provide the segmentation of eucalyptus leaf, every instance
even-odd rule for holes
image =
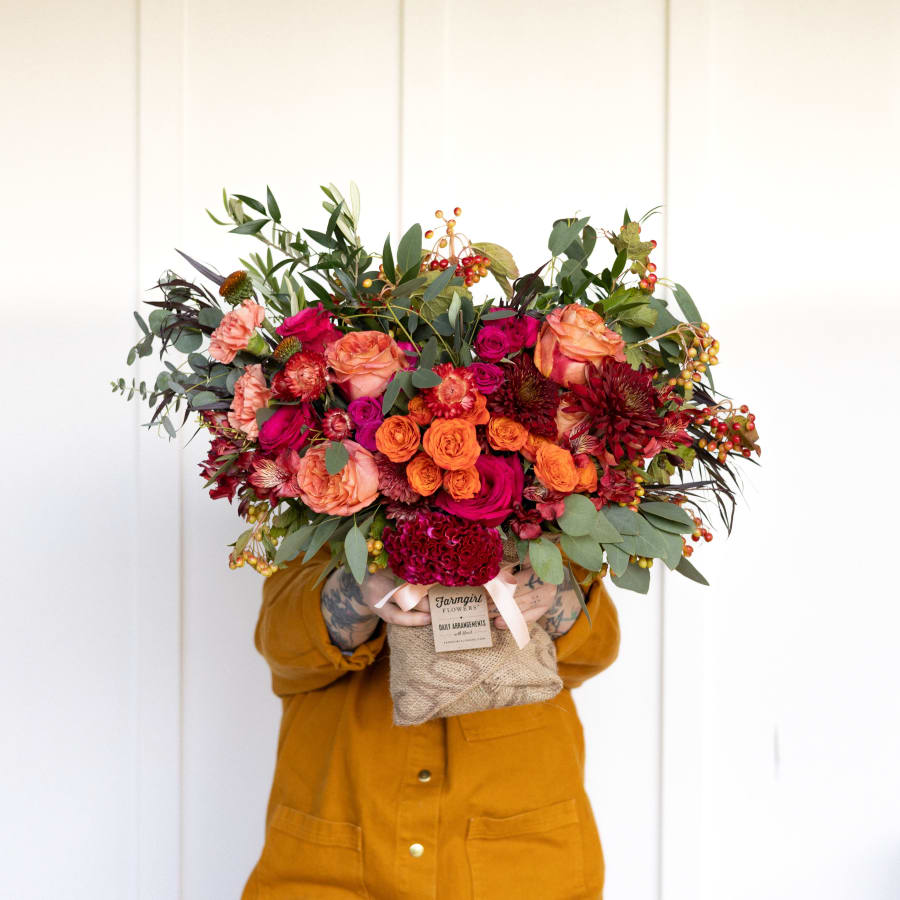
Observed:
[[[384,393],[382,403],[382,412],[385,417],[389,414],[396,401],[402,386],[402,380],[396,375],[388,384]]]
[[[304,525],[299,529],[285,536],[280,543],[275,555],[274,560],[276,564],[284,563],[293,559],[305,548],[314,530],[314,526],[310,525]]]
[[[197,392],[191,392],[188,396],[190,404],[193,409],[202,409],[223,402],[223,398],[218,397],[217,395],[209,391],[199,391]]]
[[[600,512],[617,531],[623,535],[635,535],[639,533],[638,515],[633,511],[624,507],[612,506],[606,506]]]
[[[368,562],[367,542],[360,528],[354,525],[347,533],[344,540],[344,550],[348,566],[357,583],[361,584],[365,576]]]
[[[691,580],[703,585],[708,586],[709,582],[693,565],[687,558],[683,556],[674,570],[678,572]]]
[[[417,388],[427,388],[439,386],[442,381],[441,377],[430,369],[423,368],[419,368],[412,373],[412,385]]]
[[[344,444],[338,441],[332,441],[326,449],[325,458],[326,471],[330,475],[335,475],[342,471],[349,460],[349,454]]]
[[[592,502],[586,497],[580,494],[571,494],[564,499],[564,511],[558,518],[559,527],[567,534],[573,536],[581,536],[590,534],[598,522],[598,512]]]
[[[698,324],[703,320],[693,300],[685,288],[680,284],[675,283],[673,292],[674,297],[686,320],[691,323]]]
[[[317,525],[311,539],[303,558],[304,563],[308,562],[318,551],[332,535],[340,523],[340,519],[336,518],[331,518]]]
[[[614,574],[619,575],[625,572],[629,563],[629,554],[622,547],[615,543],[604,544],[604,548],[609,566]]]
[[[454,270],[449,267],[439,273],[435,279],[426,287],[423,296],[424,301],[430,301],[439,295],[447,287],[454,276]]]
[[[629,563],[624,573],[620,575],[612,574],[612,581],[620,588],[644,594],[648,593],[650,582],[650,573],[649,569],[643,568],[633,563]]]
[[[561,555],[557,546],[546,538],[541,538],[529,542],[529,557],[534,571],[544,582],[559,585],[564,581],[564,569]]]
[[[181,330],[177,338],[174,342],[174,347],[181,352],[188,354],[198,349],[202,343],[202,334],[196,331]]]
[[[415,224],[403,235],[398,246],[397,255],[397,262],[400,272],[405,273],[413,269],[418,270],[421,261],[422,241],[422,230],[421,225]]]
[[[439,348],[436,337],[432,336],[423,346],[419,357],[419,368],[431,369],[436,362]]]
[[[642,513],[650,513],[656,516],[689,526],[691,531],[694,531],[695,524],[692,516],[679,506],[675,504],[662,501],[644,501],[640,507]]]
[[[573,240],[575,240],[582,229],[589,222],[589,217],[573,221],[565,220],[561,220],[556,223],[553,228],[547,245],[554,256],[558,256],[569,247]]]
[[[560,537],[560,545],[564,553],[574,562],[591,572],[599,572],[604,561],[603,551],[598,542],[588,535],[576,536],[565,534]]]
[[[200,325],[214,328],[219,325],[223,317],[223,311],[214,307],[202,307],[198,313],[198,321]]]

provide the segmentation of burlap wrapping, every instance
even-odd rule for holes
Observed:
[[[393,703],[393,722],[402,726],[420,724],[431,719],[545,701],[557,695],[563,686],[558,673],[554,642],[538,623],[529,625],[530,642],[520,650],[509,631],[492,629],[493,647],[436,653],[435,648],[431,625],[417,627],[387,625],[387,636],[390,648],[390,687]],[[507,547],[504,562],[516,561],[514,551]]]

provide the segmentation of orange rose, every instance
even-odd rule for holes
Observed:
[[[414,491],[422,496],[429,496],[435,493],[442,484],[442,471],[428,455],[423,452],[414,457],[406,466],[406,479]]]
[[[509,418],[492,416],[487,426],[487,436],[490,446],[496,450],[511,451],[520,451],[529,434],[526,428],[518,422]]]
[[[369,505],[378,495],[378,469],[373,455],[354,441],[344,439],[342,443],[350,457],[341,471],[333,475],[328,474],[324,458],[329,442],[322,442],[315,445],[302,457],[295,477],[302,501],[315,512],[341,516],[347,516]]]
[[[472,466],[468,468],[455,470],[446,472],[443,479],[443,487],[454,500],[466,500],[471,499],[477,495],[481,488],[480,475],[476,467]]]
[[[394,462],[399,463],[408,461],[418,450],[420,442],[420,433],[418,425],[408,416],[398,415],[393,415],[384,420],[375,432],[375,440],[378,450]]]
[[[465,469],[474,465],[480,453],[475,426],[469,422],[459,418],[453,419],[436,419],[430,426],[425,434],[423,441],[424,449],[441,468],[451,470]]]
[[[227,418],[231,427],[240,430],[251,439],[257,438],[259,431],[256,416],[256,411],[267,406],[271,393],[266,384],[261,364],[253,364],[245,367],[245,373],[235,382],[234,395]]]
[[[380,395],[395,373],[404,367],[405,357],[401,350],[389,335],[379,331],[350,332],[326,347],[326,359],[332,372],[331,379],[342,387],[351,400]]]
[[[574,459],[576,466],[578,478],[577,491],[582,492],[592,493],[596,491],[598,484],[597,470],[592,458],[586,454],[580,453],[575,455]]]
[[[488,423],[490,416],[487,410],[487,397],[477,391],[475,405],[472,409],[458,417],[460,420],[468,422],[474,425],[482,425]]]
[[[430,423],[435,417],[428,407],[422,395],[415,395],[408,403],[408,415],[418,426],[424,426]]]
[[[586,364],[596,363],[609,355],[624,362],[624,340],[620,335],[606,327],[601,316],[589,308],[576,304],[558,307],[548,314],[541,329],[534,353],[534,362],[543,375],[566,387],[575,384],[584,384]]]
[[[546,487],[552,490],[567,494],[573,492],[578,485],[579,477],[571,452],[548,441],[537,448],[535,464],[535,474]]]
[[[540,446],[551,442],[546,438],[529,432],[520,450],[521,455],[530,462],[535,462],[537,451]]]
[[[588,418],[588,414],[581,410],[574,412],[567,412],[563,410],[571,400],[576,399],[574,394],[570,392],[566,392],[561,395],[560,402],[556,415],[557,436],[559,440],[566,435],[576,426],[582,423]]]

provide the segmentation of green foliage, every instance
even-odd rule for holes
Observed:
[[[536,573],[545,583],[560,584],[564,581],[564,570],[561,555],[556,545],[546,538],[529,541],[529,557],[533,568]]]

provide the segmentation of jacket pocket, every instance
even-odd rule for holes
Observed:
[[[313,900],[348,900],[368,897],[363,880],[362,831],[356,824],[322,819],[280,804],[275,809],[270,822],[265,845],[256,874],[260,898],[272,900],[309,898]]]
[[[494,709],[464,714],[456,717],[461,727],[465,739],[470,742],[497,738],[543,728],[547,723],[545,706],[541,703],[530,704]]]
[[[575,799],[569,799],[535,810],[504,818],[475,817],[469,820],[467,847],[475,900],[539,897],[543,900],[577,900],[588,897],[584,879],[584,859],[581,828]]]

